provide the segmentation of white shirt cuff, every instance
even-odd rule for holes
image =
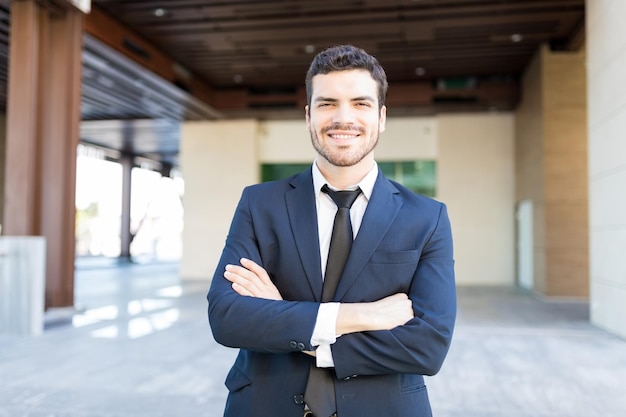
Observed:
[[[334,367],[334,359],[332,355],[331,346],[330,344],[323,344],[318,346],[316,350],[316,366],[322,368],[329,368]]]
[[[318,367],[334,367],[334,362],[330,345],[336,342],[336,323],[340,303],[322,303],[319,309],[313,333],[311,339],[311,345],[319,347],[316,350],[316,362]]]

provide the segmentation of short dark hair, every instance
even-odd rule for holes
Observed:
[[[379,110],[384,105],[388,87],[386,75],[384,70],[375,57],[370,55],[362,49],[351,45],[339,45],[327,49],[316,55],[311,64],[307,73],[305,82],[307,98],[307,104],[310,105],[312,96],[312,79],[315,75],[322,74],[327,74],[331,72],[358,69],[367,70],[378,85],[378,92]]]

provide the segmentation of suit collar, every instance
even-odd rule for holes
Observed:
[[[293,177],[290,182],[292,189],[285,194],[289,220],[301,263],[305,271],[306,278],[316,301],[320,301],[322,292],[322,278],[317,219],[317,215],[311,167],[309,169]]]

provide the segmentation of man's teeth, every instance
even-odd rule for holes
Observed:
[[[359,135],[353,134],[333,134],[332,137],[336,139],[350,139],[355,137]]]

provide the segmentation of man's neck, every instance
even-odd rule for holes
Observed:
[[[322,174],[329,183],[330,185],[339,190],[343,190],[352,185],[359,184],[371,170],[374,165],[373,159],[364,159],[355,165],[346,167],[336,166],[331,164],[323,158],[318,157],[315,162]]]

